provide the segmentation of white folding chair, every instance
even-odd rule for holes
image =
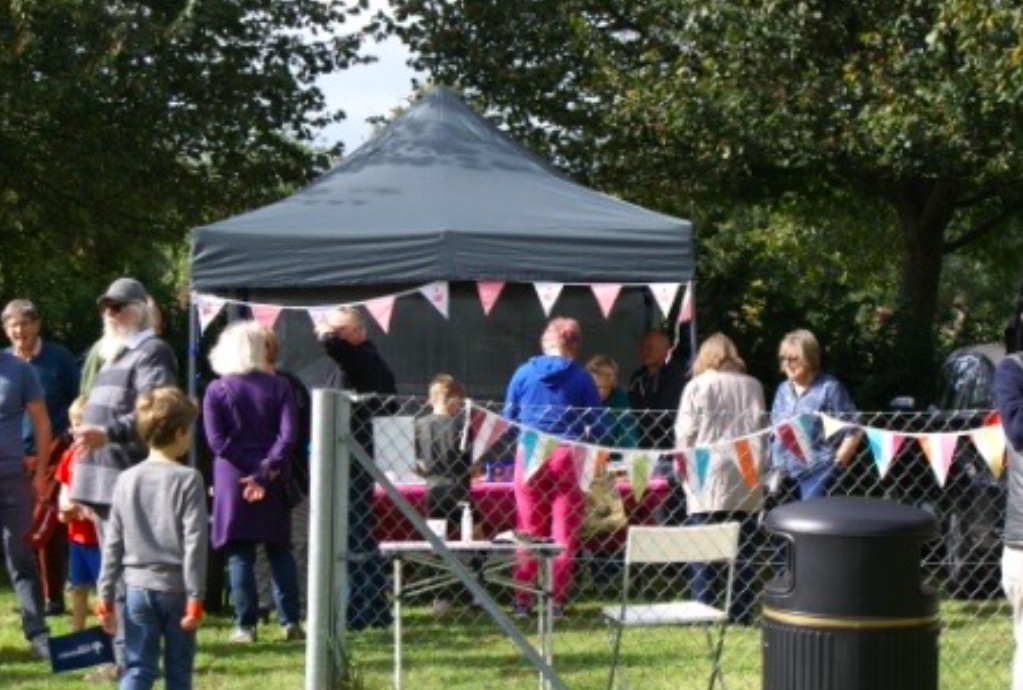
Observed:
[[[604,607],[602,615],[608,625],[612,659],[608,682],[608,690],[614,687],[616,679],[625,680],[625,669],[619,667],[622,636],[625,628],[670,626],[700,626],[704,631],[712,666],[708,687],[712,690],[718,680],[722,689],[726,686],[720,662],[728,623],[728,613],[731,601],[735,562],[738,551],[739,522],[696,526],[631,526],[628,531],[621,605]],[[630,598],[630,572],[632,566],[640,564],[670,564],[727,563],[727,584],[724,606],[720,609],[695,600],[648,603],[631,603]]]

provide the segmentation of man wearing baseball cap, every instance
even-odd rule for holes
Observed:
[[[130,277],[116,279],[97,300],[103,320],[103,335],[98,346],[104,365],[96,375],[83,415],[83,423],[74,429],[75,445],[86,451],[76,462],[70,494],[72,500],[90,507],[97,516],[97,527],[101,541],[109,514],[114,485],[121,472],[145,459],[148,450],[136,433],[135,403],[138,397],[155,388],[177,385],[177,363],[172,349],[154,333],[151,313],[147,305],[149,295],[141,283]],[[115,642],[115,654],[123,670],[123,630],[119,630]],[[116,603],[123,604],[123,587]],[[124,615],[117,615],[118,621],[124,621]]]

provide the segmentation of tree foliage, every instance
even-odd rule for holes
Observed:
[[[360,35],[346,31],[345,20],[361,7],[320,0],[183,0],[124,2],[105,0],[0,0],[0,217],[0,296],[33,296],[50,316],[51,327],[78,345],[95,336],[91,304],[98,289],[114,276],[128,272],[168,291],[189,228],[274,200],[324,167],[328,159],[307,147],[319,128],[343,114],[327,112],[316,78],[359,61]]]
[[[896,313],[877,342],[888,342],[886,391],[926,394],[932,376],[945,257],[970,247],[995,231],[1017,238],[1023,199],[1023,60],[1022,3],[961,0],[855,0],[839,4],[815,0],[635,0],[535,0],[508,4],[499,0],[392,0],[393,18],[385,28],[401,36],[417,56],[416,66],[461,89],[521,138],[558,161],[583,180],[636,201],[701,220],[701,263],[721,226],[703,208],[727,209],[734,221],[758,208],[774,219],[787,218],[797,242],[772,256],[789,260],[762,277],[776,305],[787,291],[805,297],[791,325],[809,322],[834,299],[829,315],[844,314],[849,320],[826,335],[833,338],[860,326],[848,305],[855,299],[891,301]],[[773,223],[733,229],[771,254]],[[846,294],[812,293],[820,268],[836,271],[834,285],[846,285]]]

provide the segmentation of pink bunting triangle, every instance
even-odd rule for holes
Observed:
[[[686,283],[686,288],[683,297],[678,316],[677,322],[680,323],[692,322],[694,313],[693,285],[691,281]]]
[[[390,322],[392,317],[395,300],[395,296],[388,296],[370,300],[364,303],[365,308],[378,324],[384,333],[388,333]]]
[[[441,281],[430,284],[420,289],[420,293],[447,319],[449,314],[449,283]]]
[[[477,289],[480,301],[485,315],[489,314],[505,286],[505,282],[477,282]]]
[[[601,309],[604,319],[608,318],[610,312],[613,307],[622,288],[622,284],[592,284],[591,289],[595,296]]]
[[[306,310],[315,327],[318,328],[325,325],[330,314],[338,309],[338,306],[324,306],[308,307]]]
[[[250,307],[254,320],[263,327],[268,329],[272,329],[282,309],[280,306],[259,304],[252,304]]]
[[[940,486],[944,488],[956,447],[958,434],[950,433],[934,433],[919,437],[919,443],[925,454]]]
[[[664,316],[668,315],[680,288],[680,283],[651,283],[648,286]]]

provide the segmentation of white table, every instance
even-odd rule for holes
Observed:
[[[460,556],[482,556],[485,560],[483,580],[512,590],[529,592],[537,598],[538,622],[538,636],[540,643],[540,654],[549,666],[553,658],[553,601],[552,597],[553,559],[563,551],[564,546],[553,543],[473,541],[469,542],[445,541],[446,548]],[[393,571],[394,688],[398,690],[402,689],[402,598],[440,589],[460,581],[428,541],[386,541],[380,543],[380,550],[385,557],[393,559]],[[508,577],[492,576],[497,570],[502,569],[521,551],[528,551],[531,556],[540,560],[539,575],[535,586],[526,585]],[[433,570],[435,575],[407,585],[403,581],[404,562],[417,563]],[[541,690],[546,686],[542,673],[540,679]]]

